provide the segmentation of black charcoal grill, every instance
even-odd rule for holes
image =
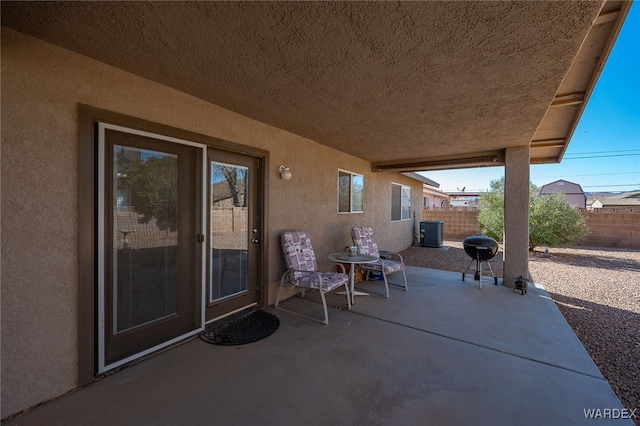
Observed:
[[[474,277],[475,280],[479,281],[479,288],[482,288],[482,263],[485,262],[494,279],[494,284],[497,285],[498,278],[494,274],[489,262],[497,253],[499,247],[497,241],[489,237],[483,236],[469,236],[463,242],[464,250],[471,260],[468,266],[462,274],[462,279],[464,282],[466,274],[471,268],[474,261],[476,262],[475,266]]]

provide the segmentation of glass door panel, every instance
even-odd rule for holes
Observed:
[[[113,270],[113,329],[116,334],[146,323],[177,313],[177,254],[178,248],[177,207],[179,203],[178,182],[178,156],[173,154],[118,145],[114,145],[113,184],[116,189],[113,193],[113,252],[111,266]]]
[[[99,369],[103,371],[135,358],[141,354],[180,338],[202,327],[202,262],[203,238],[198,238],[202,231],[203,192],[202,185],[204,147],[195,146],[185,141],[169,140],[161,136],[101,123],[99,135],[102,177],[100,181],[100,226],[99,245],[103,248],[99,256],[99,304],[102,312],[100,320]]]
[[[208,238],[207,299],[206,320],[210,321],[251,305],[257,303],[259,266],[258,257],[260,242],[260,233],[258,219],[258,159],[251,156],[208,148],[208,209],[208,219],[209,233]]]
[[[210,285],[210,303],[247,291],[248,287],[247,260],[249,239],[248,218],[248,197],[249,167],[210,161],[211,192],[210,196],[211,250]]]

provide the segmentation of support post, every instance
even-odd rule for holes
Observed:
[[[515,284],[515,277],[522,276],[529,277],[528,259],[529,255],[529,195],[530,169],[529,165],[530,157],[529,146],[508,148],[505,151],[505,188],[504,219],[504,262],[503,285],[513,288]]]

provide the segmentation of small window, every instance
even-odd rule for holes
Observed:
[[[423,206],[427,208],[430,207],[430,199],[428,197],[424,197],[423,199],[424,201]]]
[[[411,202],[410,187],[392,183],[391,186],[391,221],[407,220],[411,219],[410,218]]]
[[[338,213],[362,213],[364,210],[364,177],[365,176],[342,170],[338,170]]]

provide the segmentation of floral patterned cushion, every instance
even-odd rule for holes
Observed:
[[[287,231],[282,234],[281,239],[282,246],[288,270],[289,269],[304,271],[313,271],[317,270],[317,265],[315,256],[311,242],[306,232],[302,231]]]
[[[330,291],[338,287],[343,285],[349,281],[348,275],[337,272],[318,272],[322,278],[323,291]],[[301,287],[317,289],[319,288],[319,279],[317,273],[309,274],[299,273],[299,277],[295,278],[294,285]]]
[[[404,265],[402,262],[395,261],[389,260],[384,260],[384,273],[388,274],[389,273],[395,272],[403,269]],[[382,271],[382,259],[372,263],[362,264],[358,265],[361,269],[377,271]]]
[[[345,284],[349,278],[346,274],[335,272],[317,272],[317,263],[311,242],[307,233],[303,231],[286,231],[281,236],[281,242],[287,267],[288,269],[298,271],[293,273],[292,284],[301,287],[318,289],[321,276],[323,290],[328,291]],[[313,273],[299,272],[301,271],[308,271]]]
[[[380,257],[379,249],[373,238],[373,232],[372,228],[366,227],[356,227],[352,229],[352,237],[354,244],[358,246],[358,252],[361,254],[365,254]],[[386,274],[402,270],[405,263],[391,260],[379,260],[375,262],[358,265],[361,269],[377,271],[382,271]],[[383,263],[384,265],[384,272],[383,269]]]
[[[373,232],[372,228],[366,227],[356,227],[352,229],[352,238],[355,245],[357,245],[359,253],[379,257],[379,252],[378,247],[376,243],[373,239]]]

